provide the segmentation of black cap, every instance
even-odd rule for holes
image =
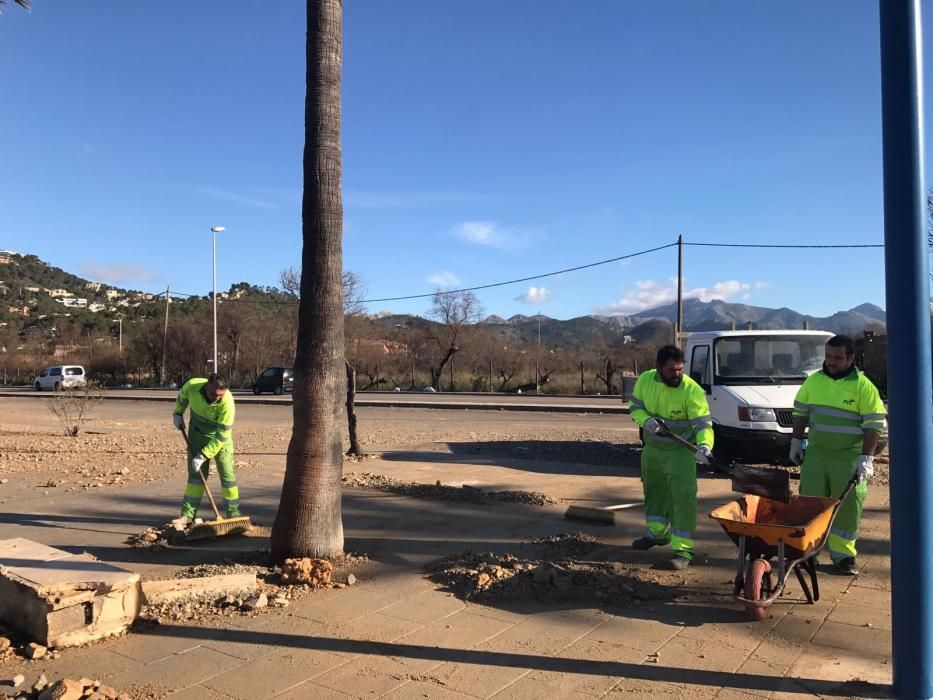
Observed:
[[[211,384],[217,388],[227,388],[227,383],[225,378],[219,374],[215,373],[211,373],[207,379],[208,383]]]

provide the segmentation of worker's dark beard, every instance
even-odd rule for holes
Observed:
[[[662,379],[664,383],[668,386],[672,388],[677,388],[681,385],[683,377],[681,376],[670,379],[665,377],[662,374]]]
[[[834,373],[828,370],[828,369],[824,361],[823,368],[823,372],[832,379],[836,380],[844,378],[849,375],[856,369],[854,364],[838,373]]]

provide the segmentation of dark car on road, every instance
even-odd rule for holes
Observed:
[[[293,387],[294,375],[292,368],[286,367],[270,367],[263,371],[257,378],[253,388],[253,393],[258,395],[264,392],[270,392],[276,395],[280,395],[284,392],[291,392]]]

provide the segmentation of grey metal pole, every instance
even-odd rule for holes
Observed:
[[[212,290],[213,312],[213,358],[212,373],[218,373],[217,362],[217,304],[216,281],[216,231],[212,227]]]
[[[677,318],[676,322],[674,344],[680,346],[680,337],[683,330],[683,235],[678,235],[678,280],[677,303]]]
[[[923,153],[921,10],[920,0],[879,0],[880,16],[886,289],[888,316],[888,391],[890,410],[890,485],[893,658],[894,690],[898,698],[933,698],[933,563],[933,372],[931,368],[930,303],[925,216]]]
[[[165,313],[163,337],[163,348],[160,381],[161,384],[165,384],[166,376],[166,364],[167,342],[168,319],[170,295],[170,286],[167,286],[166,292]]]

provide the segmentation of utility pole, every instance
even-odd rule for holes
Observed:
[[[894,696],[900,698],[933,698],[933,545],[933,506],[928,495],[933,491],[933,421],[928,254],[923,156],[924,139],[921,22],[921,0],[879,0],[880,31],[886,298],[895,301],[888,318],[888,394],[892,418],[889,425],[891,462],[909,468],[892,470],[890,484],[893,675]]]
[[[166,382],[166,363],[167,341],[168,320],[170,296],[170,286],[167,286],[166,291],[163,339],[163,350],[160,377],[160,382],[165,385]]]
[[[541,352],[541,312],[539,308],[538,313],[538,320],[537,357],[535,363],[535,373],[536,395],[540,393],[540,376],[539,367]]]
[[[674,344],[680,347],[680,337],[683,330],[683,235],[678,235],[678,279],[677,302],[677,317],[675,327],[675,333]]]

